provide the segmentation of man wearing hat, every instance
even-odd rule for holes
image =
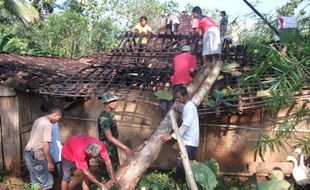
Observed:
[[[197,65],[195,56],[194,56],[190,54],[191,48],[189,45],[184,45],[182,48],[182,52],[178,55],[176,55],[173,61],[173,67],[174,73],[171,77],[170,79],[172,84],[175,85],[186,85],[190,83],[192,79],[192,75],[196,69]]]
[[[99,139],[106,144],[108,153],[109,153],[113,166],[115,170],[118,168],[119,164],[119,159],[117,149],[117,147],[121,149],[125,152],[127,156],[131,155],[133,153],[132,150],[125,145],[117,139],[118,137],[118,132],[116,122],[114,118],[114,114],[111,112],[116,109],[118,98],[113,92],[106,92],[101,95],[101,100],[103,104],[104,102],[104,108],[105,108],[100,114],[98,118],[98,125]],[[101,177],[105,178],[105,180],[109,179],[109,175],[106,170],[104,164],[99,159],[99,164],[101,172]]]

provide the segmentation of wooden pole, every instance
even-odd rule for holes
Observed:
[[[171,111],[170,113],[171,125],[175,135],[180,149],[181,157],[185,172],[187,180],[191,190],[198,190],[198,188],[194,178],[190,163],[186,149],[184,144],[178,127],[176,118],[175,111]]]

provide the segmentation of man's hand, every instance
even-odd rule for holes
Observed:
[[[126,147],[125,152],[127,156],[132,156],[134,152],[132,152],[134,151],[128,148],[127,149]]]
[[[120,181],[116,179],[111,179],[106,183],[106,187],[109,189],[114,185],[115,186],[119,186],[120,185]]]
[[[172,139],[172,136],[168,134],[164,135],[160,137],[161,142],[163,142],[163,143],[168,141]]]
[[[100,186],[101,190],[107,190],[111,187],[106,186],[106,184],[101,184],[101,188]]]
[[[54,170],[54,163],[52,162],[48,162],[48,171],[53,172]]]
[[[173,106],[173,110],[180,113],[183,111],[183,104],[178,104],[180,103],[176,104]]]

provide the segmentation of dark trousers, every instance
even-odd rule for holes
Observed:
[[[188,155],[189,160],[194,160],[195,158],[197,147],[194,147],[186,145],[185,147]],[[185,174],[185,173],[182,161],[183,160],[179,159],[177,161],[177,173],[179,173],[184,176]]]
[[[61,185],[62,177],[62,168],[61,161],[59,162],[54,163],[55,168],[53,172],[52,173],[54,180],[54,182],[53,189],[58,190],[62,187],[59,186]]]

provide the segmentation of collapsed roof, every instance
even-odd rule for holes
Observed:
[[[185,16],[181,22],[180,32],[177,34],[166,31],[163,33],[143,35],[129,32],[125,34],[118,47],[112,50],[87,57],[78,60],[10,54],[0,54],[0,83],[13,88],[27,92],[31,91],[37,93],[47,95],[69,97],[82,97],[86,98],[97,97],[103,92],[112,90],[122,97],[128,100],[145,102],[157,105],[154,93],[159,90],[169,90],[171,85],[169,80],[172,73],[172,61],[174,56],[180,52],[180,48],[185,44],[189,44],[197,55],[198,65],[201,65],[201,41],[199,35],[192,34],[188,28],[188,18]],[[246,54],[242,46],[233,47],[226,45],[221,57],[227,64],[232,62],[235,66],[232,73],[223,71],[215,84],[213,89],[223,90],[224,89],[234,92],[227,96],[231,100],[226,104],[217,105],[216,109],[209,106],[200,109],[200,114],[207,114],[225,112],[233,110],[239,112],[249,109],[254,109],[265,106],[268,98],[257,93],[269,89],[269,85],[254,84],[243,90],[240,82],[243,74],[249,71],[253,68],[251,60]],[[304,89],[304,91],[296,95],[297,98],[306,99],[310,99],[310,89]],[[140,45],[142,38],[147,38],[148,42],[146,47]]]

